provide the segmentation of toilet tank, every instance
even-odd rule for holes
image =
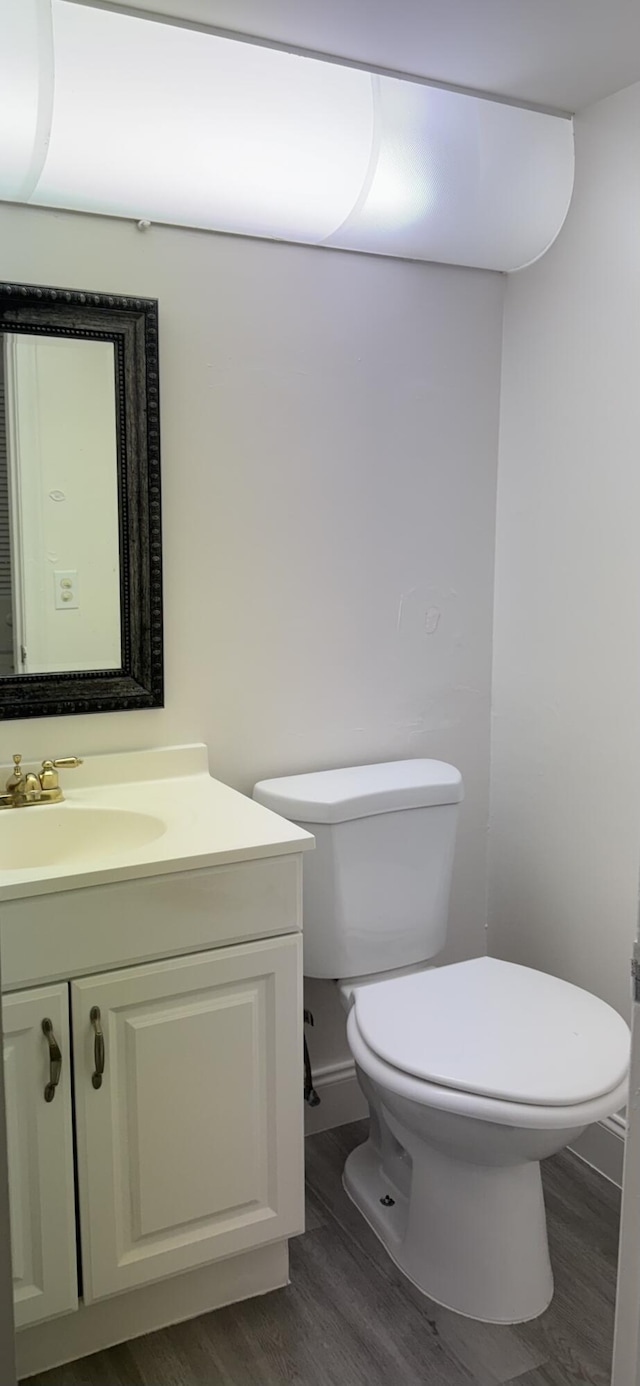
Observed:
[[[304,889],[303,928],[305,975],[314,977],[345,978],[387,971],[426,961],[442,950],[446,936],[458,809],[463,796],[462,776],[453,766],[431,759],[413,759],[264,780],[255,786],[253,798],[314,834],[317,850],[306,855],[303,869]]]

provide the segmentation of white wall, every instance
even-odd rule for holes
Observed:
[[[587,987],[627,1014],[629,1009],[629,961],[635,928],[640,846],[640,340],[640,84],[588,109],[576,119],[576,184],[573,204],[560,238],[540,263],[510,279],[506,295],[496,567],[490,922],[490,952],[544,969]]]
[[[0,241],[4,278],[159,297],[160,306],[162,446],[165,559],[166,708],[162,711],[0,724],[0,760],[19,749],[26,759],[202,739],[209,745],[212,773],[245,791],[262,776],[368,760],[424,755],[451,759],[462,768],[466,787],[452,909],[450,957],[484,952],[493,558],[503,279],[496,275],[163,228],[140,234],[132,223],[0,205]],[[329,984],[312,996],[318,1023],[311,1040],[319,1063],[344,1055],[344,1024]],[[424,633],[427,607],[442,613],[433,634]]]

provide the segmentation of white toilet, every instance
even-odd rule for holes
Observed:
[[[613,1008],[586,992],[547,974],[487,957],[437,968],[428,965],[445,943],[458,807],[463,795],[460,772],[439,761],[418,759],[265,780],[254,788],[254,798],[313,832],[317,846],[304,863],[304,972],[309,976],[337,979],[348,1014],[347,1035],[371,1114],[369,1139],[349,1155],[344,1172],[345,1188],[403,1273],[432,1300],[473,1318],[500,1323],[522,1322],[543,1313],[553,1294],[539,1162],[574,1140],[586,1126],[615,1112],[626,1103],[629,1029]]]

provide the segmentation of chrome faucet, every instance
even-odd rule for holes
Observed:
[[[55,760],[45,759],[39,773],[29,772],[23,774],[21,763],[22,756],[16,753],[13,757],[14,768],[5,785],[5,792],[0,795],[0,808],[17,808],[46,803],[61,803],[64,798],[57,771],[62,768],[74,768],[82,764],[82,759],[74,756],[60,758]]]

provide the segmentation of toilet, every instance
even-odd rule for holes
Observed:
[[[304,863],[304,971],[307,976],[336,979],[347,1014],[347,1039],[370,1111],[369,1137],[347,1158],[342,1181],[347,1192],[401,1271],[430,1299],[461,1314],[491,1323],[519,1323],[545,1311],[554,1293],[539,1162],[574,1141],[587,1126],[616,1112],[626,1102],[630,1036],[624,1020],[603,1001],[563,980],[488,956],[438,967],[431,964],[445,944],[457,821],[463,789],[460,773],[448,764],[424,758],[274,778],[255,785],[254,798],[314,833],[317,848]]]

